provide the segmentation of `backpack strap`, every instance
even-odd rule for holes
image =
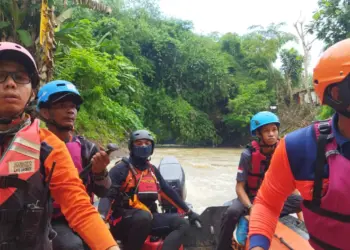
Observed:
[[[321,204],[322,192],[323,182],[324,166],[326,162],[326,156],[325,152],[327,143],[328,143],[332,133],[331,125],[330,121],[323,121],[315,123],[315,130],[317,142],[317,151],[315,165],[316,165],[315,170],[314,185],[313,190],[312,205],[319,207]]]

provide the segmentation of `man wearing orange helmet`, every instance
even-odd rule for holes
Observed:
[[[309,242],[315,250],[349,249],[348,237],[350,230],[350,181],[348,177],[350,173],[350,38],[337,43],[325,51],[314,70],[313,80],[315,89],[321,103],[331,107],[337,112],[330,120],[316,122],[309,126],[290,133],[281,141],[275,152],[263,183],[255,200],[254,208],[251,214],[249,231],[250,239],[250,249],[257,250],[269,248],[271,239],[274,232],[281,209],[286,198],[297,188],[304,199],[302,207],[306,226],[310,237]]]

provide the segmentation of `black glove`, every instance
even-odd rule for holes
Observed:
[[[121,186],[119,185],[112,185],[109,190],[108,197],[112,200],[114,200],[113,205],[113,210],[117,207],[123,208],[127,208],[127,207],[129,203],[129,199],[128,195],[124,192],[121,191]]]
[[[191,224],[195,224],[196,222],[196,221],[200,223],[201,223],[200,216],[196,213],[191,210],[187,213],[187,215],[189,220]]]

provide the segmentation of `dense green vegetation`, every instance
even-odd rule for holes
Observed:
[[[57,1],[50,0],[49,4],[56,4],[55,13],[58,23],[55,33],[56,44],[54,74],[54,79],[63,79],[71,81],[77,85],[85,101],[79,113],[77,131],[92,139],[105,142],[115,140],[120,142],[125,140],[129,132],[135,129],[147,128],[154,133],[159,143],[174,143],[192,145],[237,145],[243,143],[249,138],[248,127],[249,120],[254,113],[269,109],[271,105],[288,106],[293,102],[292,89],[303,87],[303,57],[294,48],[286,50],[282,47],[288,42],[298,40],[294,36],[283,31],[284,24],[272,24],[267,27],[253,26],[243,35],[228,33],[220,36],[215,33],[206,36],[194,34],[192,22],[164,17],[160,12],[155,1],[149,0],[104,0],[104,4],[111,7],[113,11],[109,15],[77,6],[75,1]],[[40,2],[36,0],[27,8],[28,0],[0,3],[0,31],[8,37],[34,49],[34,42],[29,37],[38,37],[38,31]],[[334,0],[320,0],[318,9],[313,16],[314,20],[308,27],[310,33],[315,33],[318,38],[325,41],[326,47],[348,36],[350,10],[346,1]],[[272,65],[279,56],[283,66],[279,70]],[[332,112],[328,109],[321,112],[320,117],[327,116]],[[18,17],[16,22],[11,20],[10,16]]]
[[[346,0],[319,0],[318,3],[319,9],[313,14],[313,21],[309,27],[310,33],[315,33],[316,37],[321,40],[325,42],[325,49],[337,42],[350,37],[350,2]],[[333,112],[331,108],[324,106],[321,111],[318,117],[320,119],[324,119],[329,117]]]
[[[57,49],[56,56],[55,78],[67,79],[77,84],[85,99],[85,104],[80,112],[77,129],[93,139],[112,138],[123,139],[130,130],[145,127],[149,128],[161,143],[176,143],[192,145],[216,145],[221,143],[232,144],[234,139],[238,142],[247,136],[247,125],[251,116],[262,109],[269,109],[270,105],[275,103],[275,85],[281,83],[282,76],[272,65],[277,58],[279,51],[283,45],[295,37],[281,31],[283,24],[272,24],[268,27],[253,26],[244,36],[229,33],[221,37],[198,35],[192,32],[192,24],[187,21],[171,19],[161,16],[154,4],[144,3],[134,8],[115,9],[112,15],[107,16],[86,10],[76,9],[72,17],[65,22],[56,33]]]

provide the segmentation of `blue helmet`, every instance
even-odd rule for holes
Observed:
[[[252,136],[255,136],[256,134],[256,130],[261,127],[265,125],[274,123],[275,124],[279,127],[280,123],[278,116],[277,117],[274,113],[267,111],[263,111],[258,113],[253,116],[250,122],[250,131]]]
[[[77,89],[75,85],[70,82],[63,80],[56,80],[50,82],[46,84],[40,88],[37,97],[38,97],[37,104],[37,111],[39,111],[42,107],[46,106],[53,101],[57,101],[67,96],[72,95],[75,97],[74,100],[75,104],[79,107],[82,103],[83,101],[78,90]]]

